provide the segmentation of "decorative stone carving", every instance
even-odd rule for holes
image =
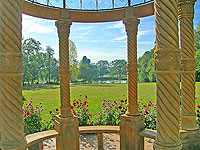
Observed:
[[[1,136],[0,147],[4,150],[24,150],[26,143],[24,136],[23,126],[22,105],[23,105],[22,98],[22,64],[21,41],[21,30],[22,6],[23,0],[1,0],[0,3],[0,128]]]
[[[157,90],[156,95],[157,93],[157,129],[156,140],[154,143],[154,148],[157,150],[162,150],[166,149],[171,150],[179,150],[183,147],[180,141],[179,125],[180,105],[180,66],[179,59],[180,61],[179,50],[178,25],[177,0],[166,0],[168,1],[160,0],[155,0],[155,9],[156,33],[156,41],[155,60],[156,78],[157,76],[156,84]]]
[[[126,29],[127,35],[127,48],[128,46],[127,53],[128,57],[127,70],[128,88],[128,99],[127,110],[126,114],[129,115],[139,115],[138,109],[138,105],[137,100],[138,99],[137,94],[137,37],[138,25],[140,21],[136,17],[133,17],[129,18],[125,18],[123,21],[124,24]]]
[[[180,22],[180,26],[181,44],[181,105],[182,108],[181,113],[181,129],[188,130],[197,130],[198,128],[196,123],[195,102],[195,59],[194,38],[193,26],[194,10],[194,5],[196,1],[197,0],[179,0],[178,6],[179,5],[178,9]]]
[[[61,106],[61,114],[59,114],[63,117],[68,117],[72,116],[72,114],[70,108],[71,107],[70,102],[70,80],[69,61],[69,39],[68,41],[70,31],[70,27],[72,24],[73,23],[69,20],[58,20],[56,23],[59,39],[59,60],[60,64],[59,68],[60,82],[60,88]]]

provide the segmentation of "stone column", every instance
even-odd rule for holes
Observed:
[[[26,142],[24,137],[22,109],[23,102],[22,101],[22,63],[21,40],[21,33],[22,11],[22,6],[23,0],[0,0],[0,126],[1,136],[0,147],[4,150],[24,150],[25,148]]]
[[[156,82],[157,108],[157,129],[156,140],[153,147],[157,150],[179,150],[183,147],[180,141],[180,133],[179,129],[180,117],[179,119],[180,113],[180,52],[179,48],[178,25],[178,15],[177,0],[155,0],[155,11],[156,33],[156,39],[155,62],[156,78]]]
[[[60,133],[60,135],[57,139],[57,150],[78,150],[79,148],[79,131],[77,118],[72,115],[70,107],[71,107],[70,102],[70,81],[69,60],[69,39],[70,27],[72,23],[71,21],[66,19],[61,19],[63,20],[58,20],[56,23],[58,33],[59,41],[59,61],[60,67],[59,65],[60,85],[60,89],[61,107],[60,105],[61,112],[59,116],[56,116],[55,126],[56,130]]]
[[[198,129],[196,122],[195,103],[195,59],[194,38],[193,22],[194,14],[194,5],[196,1],[197,0],[179,0],[178,5],[179,5],[178,9],[179,15],[180,24],[181,44],[181,105],[182,109],[181,114],[181,129],[188,130],[194,130]]]
[[[137,99],[137,38],[138,26],[140,22],[140,20],[136,17],[134,17],[134,13],[132,16],[128,16],[135,11],[132,9],[134,8],[130,7],[125,10],[125,14],[126,18],[123,21],[124,24],[126,29],[127,35],[127,43],[128,59],[127,68],[128,88],[128,98],[127,111],[125,115],[121,116],[120,129],[120,149],[123,150],[133,150],[131,149],[138,150],[143,150],[144,148],[144,140],[143,138],[139,136],[139,132],[143,130],[144,129],[143,118],[143,117],[139,115]]]

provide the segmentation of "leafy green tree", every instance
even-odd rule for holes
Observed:
[[[46,50],[48,63],[47,65],[48,73],[48,83],[52,82],[51,81],[51,75],[52,65],[54,60],[53,56],[54,54],[54,50],[50,47],[52,46],[47,46]]]
[[[97,62],[96,65],[99,77],[101,78],[108,73],[109,73],[109,65],[108,61],[105,60],[101,60]]]
[[[42,48],[40,42],[32,38],[27,38],[29,39],[25,39],[22,43],[23,61],[23,85],[25,81],[26,82],[30,83],[30,82],[34,83],[34,80],[38,80],[36,81],[39,82],[40,64],[40,57],[39,55]]]
[[[196,65],[196,81],[200,81],[200,21],[197,28],[194,32],[194,37],[195,43],[194,41],[195,45],[195,51]]]
[[[76,46],[74,42],[70,40],[69,43],[69,55],[70,71],[70,80],[73,81],[77,81],[78,79],[78,71],[79,73],[78,66],[78,62],[77,58],[78,58]]]
[[[122,59],[118,59],[111,62],[111,74],[115,75],[119,78],[123,77],[121,76],[124,75],[125,77],[126,73],[126,64],[127,64],[126,60]]]
[[[155,47],[149,51],[146,51],[143,55],[143,56],[138,59],[138,78],[139,82],[154,82],[156,81],[154,60],[154,53]]]

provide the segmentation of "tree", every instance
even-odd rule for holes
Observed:
[[[91,64],[90,62],[90,58],[89,60],[86,56],[84,56],[81,61],[79,66],[79,70],[78,77],[80,79],[82,79],[86,81],[91,82],[96,76],[97,78],[97,69],[95,64]]]
[[[39,56],[41,48],[42,50],[40,42],[32,38],[29,38],[25,40],[22,42],[23,62],[23,85],[25,81],[26,82],[34,82],[34,80],[38,80],[36,81],[39,82],[39,73],[38,73],[40,69],[40,58]]]
[[[48,74],[48,81],[50,84],[51,80],[51,72],[52,64],[54,60],[53,56],[54,54],[54,50],[50,47],[52,46],[47,46],[46,50],[47,54],[48,66],[47,64]]]
[[[117,59],[119,60],[115,60],[111,62],[111,74],[115,75],[119,78],[123,77],[122,76],[122,75],[126,75],[126,64],[127,64],[126,60],[122,59]]]
[[[70,71],[70,80],[72,81],[76,81],[78,78],[78,62],[77,58],[78,58],[76,46],[74,42],[70,40],[69,41],[69,55]]]
[[[196,65],[196,81],[200,81],[200,21],[199,23],[196,30],[194,32],[194,36],[195,50]]]
[[[101,78],[109,72],[109,65],[108,61],[104,60],[101,60],[97,62],[96,65],[99,77]]]

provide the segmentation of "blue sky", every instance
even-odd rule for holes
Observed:
[[[78,59],[81,60],[83,56],[87,56],[92,62],[96,62],[100,60],[106,60],[111,61],[115,59],[126,59],[127,55],[126,39],[126,35],[124,26],[122,22],[118,21],[119,22],[101,23],[73,23],[71,27],[70,38],[76,44],[78,56]],[[46,20],[32,17],[31,16],[23,15],[23,21],[22,25],[23,29],[22,31],[24,39],[31,37],[41,42],[43,48],[45,49],[48,44],[55,50],[55,56],[58,60],[58,48],[59,50],[58,41],[57,30],[55,26],[55,21],[50,20]],[[141,18],[139,27],[138,36],[138,57],[143,56],[144,52],[153,48],[155,40],[155,26],[154,15],[149,17]],[[197,0],[195,7],[195,13],[194,24],[195,30],[200,20],[200,0]]]

